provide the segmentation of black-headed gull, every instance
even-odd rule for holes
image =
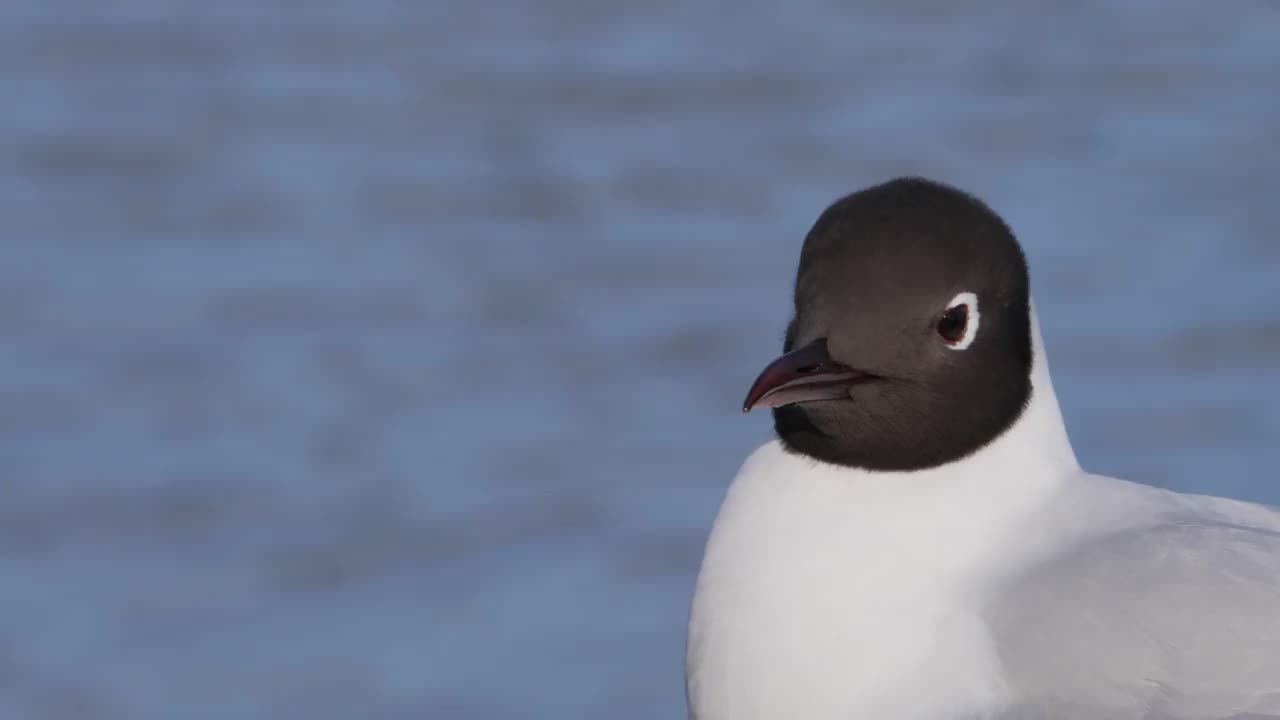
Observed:
[[[1280,512],[1262,506],[1218,498],[1185,495],[1085,472],[1078,465],[1063,423],[1031,300],[1025,256],[1005,222],[982,202],[953,188],[921,179],[900,179],[849,195],[825,210],[804,241],[784,355],[764,369],[746,399],[746,408],[772,407],[777,437],[750,455],[728,492],[706,549],[690,620],[686,676],[690,715],[697,720],[808,720],[974,718],[1218,718],[1280,714]]]

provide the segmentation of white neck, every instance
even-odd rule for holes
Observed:
[[[1023,521],[1067,478],[1079,472],[1054,393],[1038,323],[1033,312],[1034,356],[1032,400],[1018,421],[998,439],[964,460],[927,471],[884,473],[828,465],[784,451],[774,440],[751,455],[728,493],[707,548],[691,617],[688,668],[691,710],[701,720],[801,717],[816,719],[846,717],[915,718],[1000,707],[1005,698],[998,663],[977,610],[987,586],[1009,569],[990,559],[1009,555],[994,550],[1019,542]],[[917,690],[922,686],[934,688],[925,698]]]

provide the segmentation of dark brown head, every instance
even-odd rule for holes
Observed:
[[[975,452],[1007,430],[1020,415],[1031,397],[1032,341],[1028,273],[1023,253],[1006,223],[982,202],[952,187],[911,177],[892,181],[854,193],[836,202],[821,215],[804,241],[795,288],[795,315],[788,328],[783,356],[764,369],[747,397],[743,408],[773,407],[777,434],[788,449],[831,463],[877,470],[915,470],[946,464]]]

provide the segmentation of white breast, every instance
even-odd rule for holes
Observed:
[[[877,476],[816,464],[787,454],[774,441],[757,450],[734,483],[717,520],[698,583],[691,622],[688,662],[690,701],[699,720],[764,718],[929,717],[964,709],[975,711],[1001,706],[1006,698],[1000,668],[978,611],[987,580],[1004,570],[992,549],[1013,539],[1024,517],[1052,491],[1054,483],[1030,477],[1018,494],[981,493],[1001,508],[977,507],[971,484],[941,478]],[[957,485],[969,485],[970,493],[957,491]]]

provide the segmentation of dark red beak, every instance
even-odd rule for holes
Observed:
[[[744,414],[757,407],[776,407],[799,402],[847,398],[849,386],[873,378],[869,374],[835,363],[829,356],[825,339],[821,339],[782,356],[766,367],[757,378],[747,395],[743,407]]]

